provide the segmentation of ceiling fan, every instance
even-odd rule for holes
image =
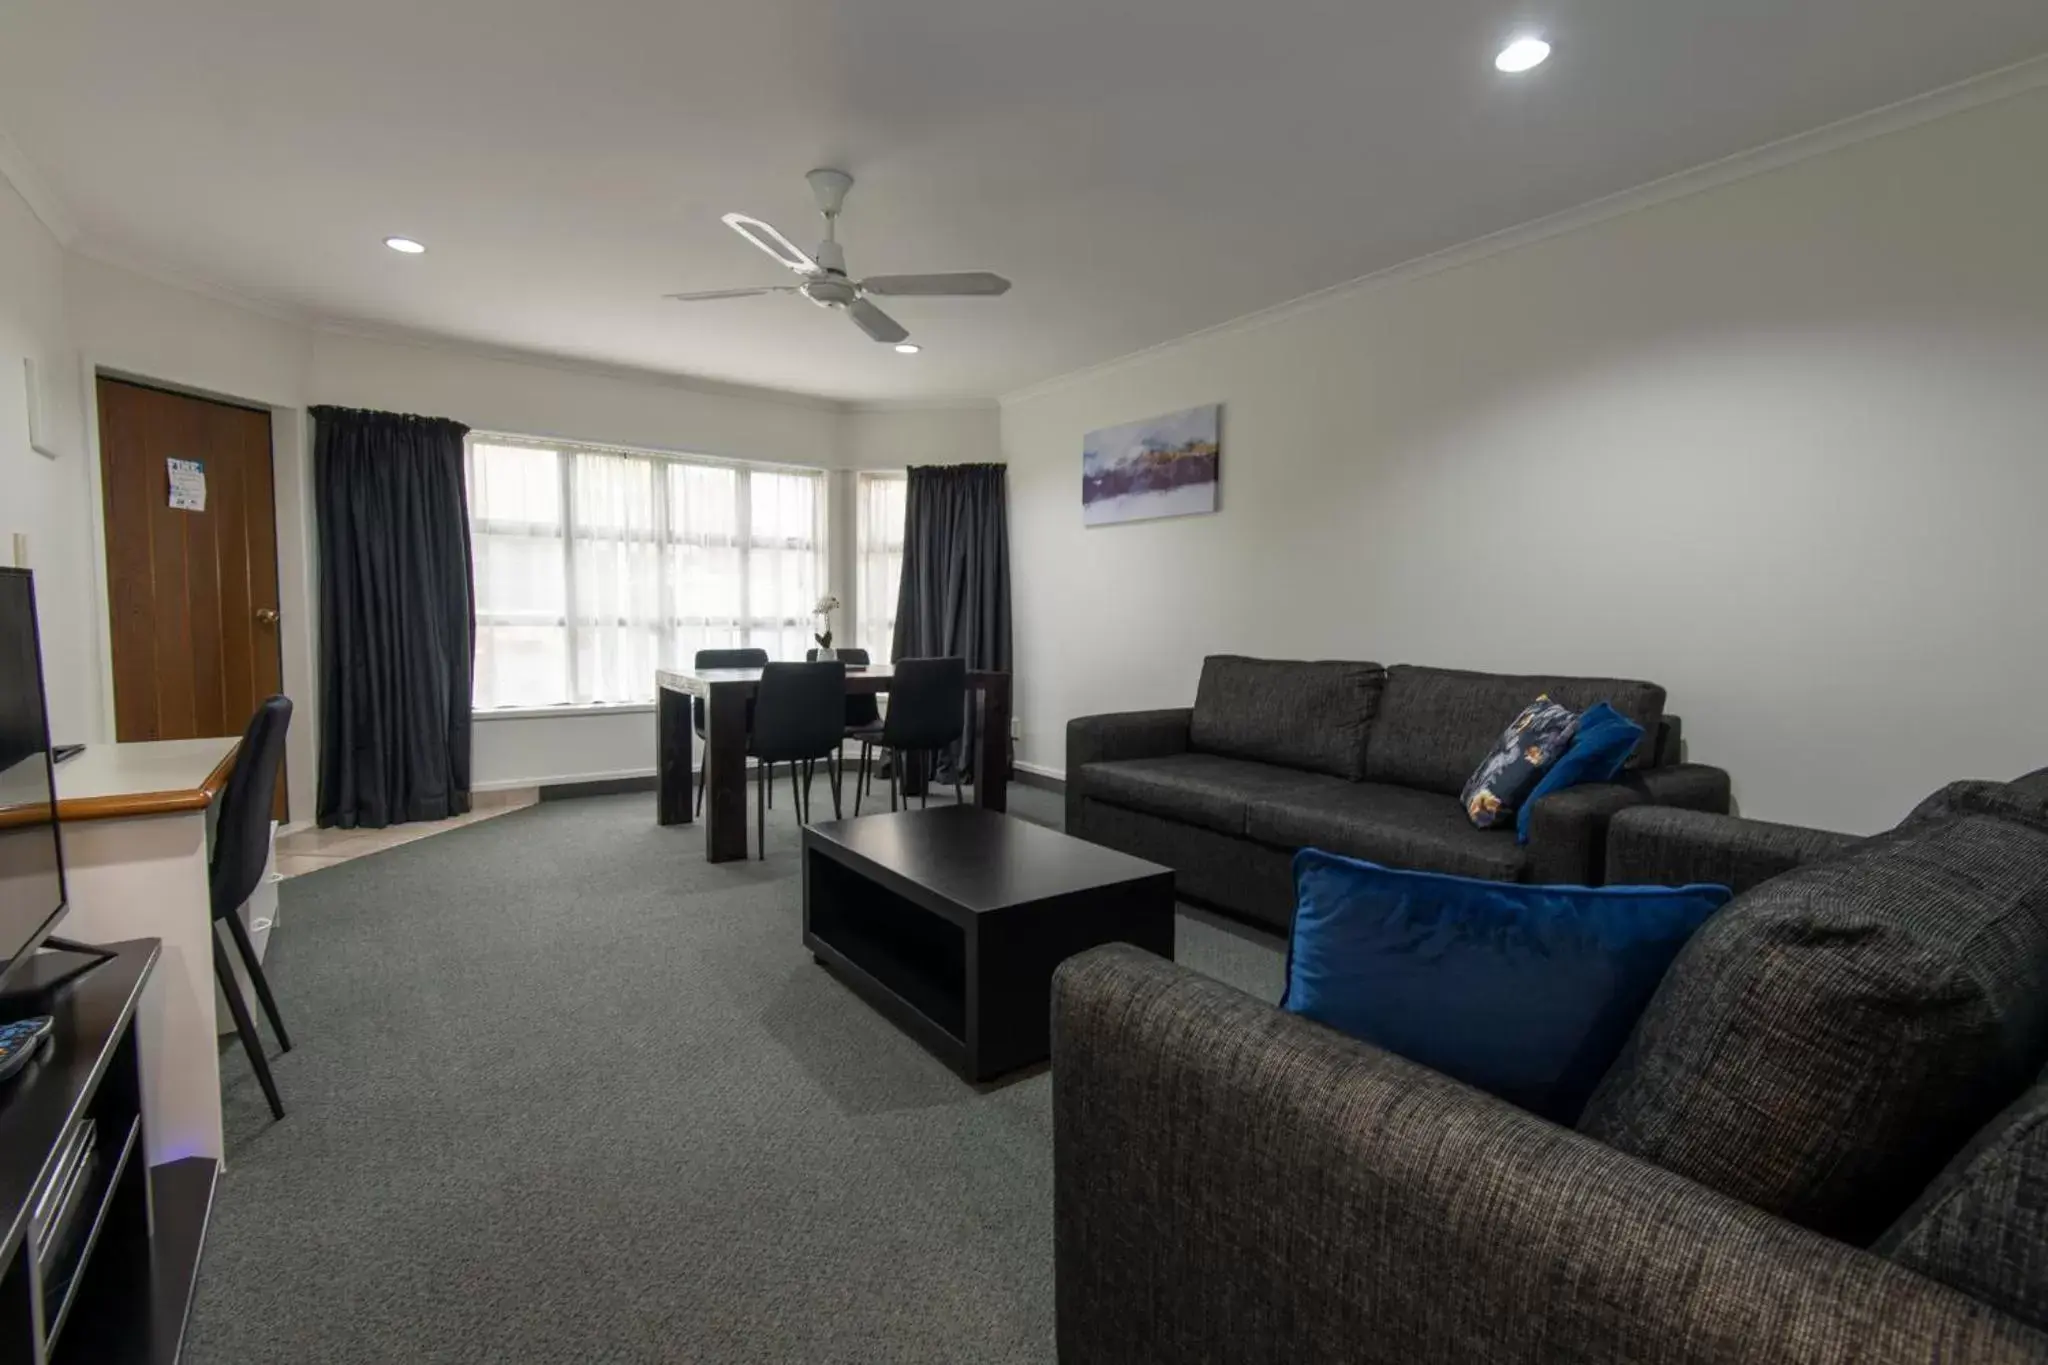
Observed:
[[[843,250],[836,240],[836,222],[854,178],[843,170],[820,168],[806,175],[825,221],[825,236],[812,253],[805,253],[769,223],[736,212],[723,215],[723,222],[803,279],[802,283],[670,294],[665,298],[690,302],[775,294],[799,294],[820,307],[843,311],[869,338],[882,343],[905,343],[909,334],[903,326],[871,301],[869,295],[944,297],[995,296],[1008,292],[1012,282],[992,272],[969,272],[875,276],[856,281],[847,275]]]

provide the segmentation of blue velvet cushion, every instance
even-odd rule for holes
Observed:
[[[1517,814],[1517,843],[1528,843],[1533,807],[1544,796],[1577,784],[1611,782],[1620,774],[1645,731],[1641,726],[1623,716],[1604,700],[1580,714],[1570,745],[1564,754],[1542,772],[1538,781],[1520,805]]]
[[[1558,1123],[1572,1124],[1621,1048],[1674,957],[1692,933],[1731,896],[1727,888],[1700,884],[1678,888],[1533,886],[1393,869],[1308,848],[1294,859],[1298,902],[1282,1007],[1411,1059]]]
[[[1523,709],[1497,740],[1493,748],[1466,781],[1459,797],[1473,826],[1486,830],[1507,819],[1534,789],[1543,773],[1566,753],[1579,719],[1577,713],[1542,696]]]

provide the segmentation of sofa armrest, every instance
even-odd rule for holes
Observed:
[[[1057,1343],[1062,1365],[1147,1362],[1382,1362],[1386,1365],[1539,1365],[1813,1365],[1835,1362],[2038,1361],[2048,1339],[1988,1306],[1858,1249],[1833,1242],[1136,949],[1114,945],[1068,961],[1054,978],[1053,1041]]]
[[[1610,884],[1673,885],[1707,882],[1730,886],[1738,894],[1764,881],[1859,842],[1859,836],[1686,809],[1644,806],[1620,813],[1610,822],[1606,855],[1606,879]]]
[[[1531,808],[1528,881],[1553,884],[1600,884],[1605,878],[1608,825],[1615,815],[1636,805],[1651,804],[1725,811],[1730,801],[1731,782],[1726,771],[1706,765],[1685,764],[1625,773],[1613,783],[1585,783],[1546,796]]]
[[[1174,708],[1147,711],[1105,714],[1074,718],[1068,722],[1066,758],[1066,799],[1069,830],[1077,827],[1076,808],[1085,793],[1081,769],[1089,763],[1169,756],[1188,751],[1192,708]]]
[[[1681,763],[1625,774],[1623,781],[1644,796],[1645,803],[1725,814],[1732,804],[1732,782],[1727,770],[1704,764]]]

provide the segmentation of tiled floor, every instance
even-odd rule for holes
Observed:
[[[443,821],[408,823],[380,829],[308,829],[280,837],[277,844],[277,870],[282,877],[288,878],[498,816],[535,803],[539,795],[535,788],[474,793],[470,813]]]

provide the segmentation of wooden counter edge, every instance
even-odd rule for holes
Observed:
[[[225,786],[238,756],[240,742],[237,738],[198,788],[103,796],[59,799],[57,805],[59,821],[78,821],[185,813],[205,810]]]

